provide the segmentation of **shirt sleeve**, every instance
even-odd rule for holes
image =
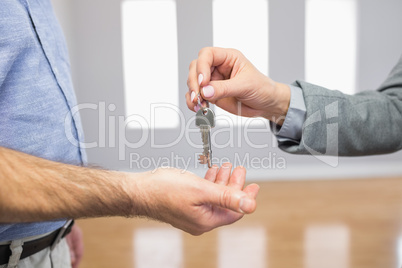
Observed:
[[[290,142],[298,144],[300,143],[302,134],[302,128],[305,121],[306,115],[306,107],[304,99],[302,90],[300,87],[293,85],[289,85],[291,92],[291,97],[288,111],[282,126],[278,125],[271,121],[270,124],[271,130],[276,137],[279,143],[286,142]]]

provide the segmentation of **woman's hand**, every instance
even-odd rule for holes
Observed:
[[[189,70],[188,82],[187,83],[189,91],[186,95],[187,106],[192,110],[198,110],[197,105],[197,95],[200,93],[203,100],[207,100],[225,110],[234,114],[249,117],[262,117],[280,124],[284,120],[289,106],[290,98],[290,89],[287,85],[276,82],[259,72],[245,56],[239,50],[212,47],[208,47],[201,50],[197,59],[191,62]]]

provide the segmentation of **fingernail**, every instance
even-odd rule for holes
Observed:
[[[197,112],[198,112],[200,108],[199,107],[197,104],[194,108],[194,111]]]
[[[198,77],[198,83],[200,86],[203,80],[203,74],[200,73]]]
[[[214,95],[214,88],[212,86],[208,85],[209,86],[203,87],[202,91],[203,89],[203,95],[208,98],[213,97]]]
[[[223,163],[222,166],[224,168],[231,168],[232,167],[231,163],[225,162],[227,163]]]
[[[240,202],[239,206],[240,204],[240,210],[243,214],[244,213],[248,211],[251,211],[253,205],[253,201],[249,198],[248,197],[245,197],[241,198]]]
[[[196,95],[194,91],[192,91],[191,96],[191,102],[194,102],[194,99]]]

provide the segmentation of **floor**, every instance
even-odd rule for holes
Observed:
[[[81,268],[122,267],[150,268],[157,267],[200,267],[235,268],[239,267],[304,268],[396,268],[402,266],[402,178],[374,178],[372,179],[354,179],[344,180],[263,182],[258,200],[258,207],[255,213],[230,226],[223,227],[198,237],[188,235],[165,224],[143,219],[108,218],[79,220],[78,223],[84,231],[85,253]]]

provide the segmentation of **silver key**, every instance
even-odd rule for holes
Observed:
[[[203,150],[203,154],[199,156],[198,160],[202,164],[208,164],[209,169],[212,165],[212,155],[211,144],[210,131],[215,125],[215,116],[214,111],[207,107],[202,107],[196,114],[196,119],[195,124],[200,128],[201,136],[202,134]]]

